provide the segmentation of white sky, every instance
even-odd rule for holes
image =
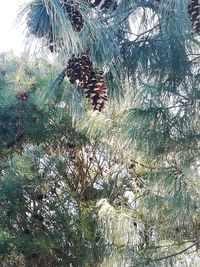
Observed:
[[[19,9],[21,5],[28,2],[27,0],[13,0],[9,1],[1,0],[0,17],[0,53],[12,50],[17,54],[18,54],[24,50],[24,40],[25,36],[23,33],[23,28],[19,26],[17,27],[15,20],[17,16]]]

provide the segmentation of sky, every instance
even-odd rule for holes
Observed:
[[[17,26],[15,21],[21,5],[28,2],[27,0],[12,0],[10,1],[2,1],[1,5],[0,14],[0,53],[9,51],[13,50],[16,54],[18,54],[23,51],[24,47],[24,43],[25,35],[23,29],[23,27],[19,25]]]

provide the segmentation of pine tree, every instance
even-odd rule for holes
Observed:
[[[22,59],[15,60],[12,56],[11,60],[3,55],[3,67],[1,78],[1,107],[0,111],[1,123],[0,127],[1,133],[1,138],[0,142],[1,152],[0,210],[2,215],[0,221],[0,257],[2,266],[34,267],[38,266],[72,266],[95,265],[99,258],[95,253],[96,241],[98,235],[95,229],[95,211],[93,202],[97,196],[90,190],[101,170],[92,158],[96,148],[91,143],[83,133],[76,131],[73,126],[68,107],[59,107],[65,110],[65,114],[58,121],[58,113],[55,107],[59,104],[57,100],[46,106],[38,104],[42,92],[55,72],[55,68],[46,63],[30,63]],[[91,206],[86,203],[90,200]]]
[[[48,266],[96,266],[102,262],[106,245],[106,241],[100,231],[100,219],[97,211],[102,199],[107,198],[116,203],[122,201],[123,191],[121,184],[129,183],[125,174],[121,176],[122,172],[120,166],[124,168],[121,155],[112,152],[111,146],[103,145],[101,139],[93,139],[88,137],[82,129],[75,129],[70,113],[70,101],[66,100],[64,106],[62,94],[56,93],[49,104],[41,104],[41,96],[55,73],[55,68],[42,59],[42,62],[29,62],[24,59],[15,59],[11,56],[3,56],[0,61],[2,65],[1,86],[2,101],[0,110],[1,122],[0,129],[2,134],[0,139],[1,153],[0,210],[2,215],[0,221],[0,259],[3,266],[33,267]],[[60,86],[60,90],[64,90],[64,84]],[[57,109],[63,110],[61,115]]]
[[[199,15],[198,1],[186,0],[136,0],[102,1],[64,1],[70,11],[65,10],[63,2],[55,0],[34,1],[24,9],[23,14],[27,13],[27,26],[29,33],[42,41],[53,53],[57,53],[60,61],[62,72],[51,84],[46,91],[44,98],[47,103],[52,104],[54,109],[60,109],[53,101],[62,101],[69,104],[76,121],[78,112],[82,110],[80,123],[92,141],[100,138],[103,145],[98,153],[108,156],[111,152],[118,158],[123,151],[122,165],[108,164],[104,157],[103,164],[112,174],[106,176],[110,182],[105,185],[98,176],[97,183],[98,192],[104,190],[94,202],[97,206],[97,220],[100,237],[98,252],[103,254],[94,264],[104,266],[160,266],[181,264],[186,267],[188,258],[184,258],[184,252],[196,253],[199,246],[199,130],[199,42]],[[81,105],[85,94],[92,102],[93,108],[98,104],[97,98],[105,109],[99,108],[100,112],[93,112],[83,121],[83,106],[87,111],[88,105]],[[89,71],[92,65],[93,71],[103,71],[104,95],[89,81],[94,73]],[[92,64],[80,64],[69,68],[68,63],[71,58],[80,59],[84,53]],[[88,182],[80,180],[81,194],[88,201],[88,190],[95,191],[95,185],[88,189]],[[84,176],[85,169],[81,167],[80,151],[76,162],[80,178]],[[191,260],[191,265],[198,266],[197,253]],[[113,165],[117,170],[117,175],[124,178],[115,180]],[[25,102],[23,94],[17,97],[21,104]],[[105,89],[108,88],[109,103],[103,103],[107,99]],[[65,77],[65,88],[60,86]],[[129,193],[128,201],[124,196]],[[87,266],[85,261],[81,266]],[[76,77],[70,80],[71,75]],[[64,109],[60,113],[65,114]]]

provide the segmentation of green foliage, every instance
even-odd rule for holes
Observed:
[[[28,33],[38,39],[57,56],[58,67],[51,66],[46,62],[30,66],[26,61],[19,69],[19,62],[9,59],[9,67],[2,69],[0,76],[1,109],[0,114],[1,179],[0,186],[1,218],[0,223],[1,235],[2,259],[8,266],[22,257],[26,265],[31,266],[178,266],[198,266],[199,228],[199,141],[200,134],[199,121],[199,39],[189,17],[187,0],[149,0],[117,1],[116,9],[111,8],[92,7],[89,1],[72,1],[68,2],[83,19],[83,26],[79,32],[74,27],[72,19],[64,10],[59,0],[33,0],[26,6],[21,15],[26,16]],[[86,53],[95,67],[103,70],[106,84],[108,88],[109,102],[101,113],[88,111],[89,107],[83,101],[84,89],[69,82],[65,74],[68,61],[71,56]]]

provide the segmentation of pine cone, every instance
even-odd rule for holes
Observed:
[[[100,111],[104,108],[105,104],[105,101],[108,100],[107,95],[106,96],[107,89],[103,79],[103,73],[104,72],[100,71],[95,72],[93,71],[90,79],[87,86],[86,85],[85,92],[86,98],[88,98],[90,100],[93,107],[93,110],[97,110]]]
[[[25,101],[27,100],[29,95],[27,94],[29,93],[23,92],[18,92],[16,95],[16,97],[18,100]]]
[[[71,83],[79,85],[83,87],[85,87],[88,83],[89,79],[90,79],[93,68],[92,67],[92,63],[87,55],[83,54],[82,56],[78,57],[72,56],[72,58],[68,61],[68,65],[66,70],[66,74],[69,79]]]
[[[91,7],[96,7],[102,10],[105,9],[109,8],[112,4],[113,5],[113,9],[115,9],[117,7],[117,3],[116,0],[89,0]]]
[[[200,32],[200,4],[198,0],[190,0],[188,7],[188,12],[190,20],[192,23],[193,28],[195,32],[199,34]]]
[[[78,8],[78,4],[75,4],[75,6],[72,2],[71,4],[66,0],[62,0],[61,3],[65,13],[67,13],[70,19],[72,25],[75,31],[80,32],[83,28],[84,24],[84,20],[82,15],[79,11]]]

